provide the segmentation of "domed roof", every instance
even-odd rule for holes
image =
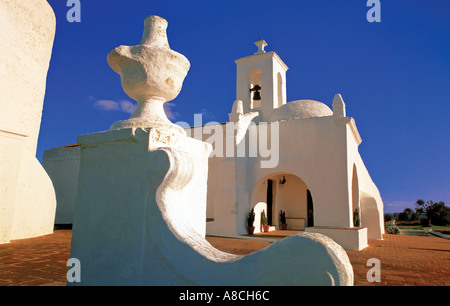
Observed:
[[[277,121],[286,120],[294,118],[305,118],[318,117],[333,116],[333,111],[326,105],[324,103],[312,100],[300,100],[287,103],[274,110],[274,111],[269,121]]]

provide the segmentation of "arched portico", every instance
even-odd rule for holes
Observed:
[[[277,229],[281,228],[279,215],[281,210],[285,211],[288,227],[288,229],[295,230],[304,230],[306,227],[314,225],[314,210],[313,197],[309,188],[303,180],[294,174],[282,172],[271,174],[258,181],[253,190],[251,197],[251,202],[252,206],[255,210],[256,215],[255,226],[257,230],[260,228],[260,212],[264,209],[268,218],[269,224],[273,226]]]
[[[368,239],[382,239],[382,235],[383,233],[380,224],[383,224],[382,216],[382,212],[380,212],[379,207],[375,198],[371,195],[365,192],[361,192],[361,226],[368,228]]]

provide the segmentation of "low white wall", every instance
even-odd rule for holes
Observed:
[[[345,249],[352,250],[362,250],[368,246],[367,233],[367,228],[342,228],[320,227],[309,227],[305,229],[306,232],[322,234],[331,238]]]
[[[292,230],[304,230],[306,226],[306,219],[302,218],[288,218],[287,216],[286,220],[287,224],[287,229]]]
[[[57,203],[55,218],[55,224],[72,224],[78,183],[79,168],[80,160],[80,150],[79,146],[68,146],[70,147],[57,148],[45,151],[44,153],[42,165],[52,180],[55,190]]]

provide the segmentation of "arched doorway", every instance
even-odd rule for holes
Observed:
[[[304,181],[297,176],[289,173],[277,173],[266,177],[258,182],[254,189],[252,196],[252,207],[255,207],[256,218],[254,226],[258,229],[260,226],[260,211],[265,210],[269,223],[277,229],[281,229],[280,218],[280,212],[285,211],[289,230],[303,230],[307,227],[314,226],[314,212],[313,197],[310,190]]]

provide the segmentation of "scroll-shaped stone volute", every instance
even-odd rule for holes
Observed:
[[[177,97],[181,90],[183,82],[191,65],[186,57],[179,53],[170,49],[166,33],[168,22],[159,16],[151,16],[145,19],[145,27],[142,39],[138,46],[120,46],[111,51],[107,59],[111,68],[120,75],[123,89],[129,97],[137,101],[136,110],[128,120],[116,122],[112,126],[110,130],[126,128],[154,128],[171,129],[185,134],[183,129],[171,123],[165,113],[163,104]]]

